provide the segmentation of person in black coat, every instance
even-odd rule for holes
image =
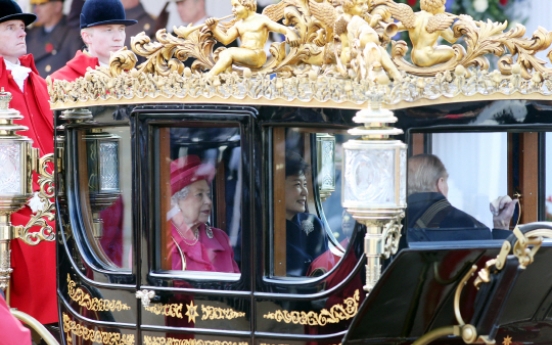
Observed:
[[[496,205],[492,205],[494,229],[492,231],[482,223],[470,215],[452,206],[447,199],[448,191],[448,173],[440,159],[434,155],[422,154],[411,157],[408,161],[408,174],[407,225],[409,240],[456,240],[502,238],[510,234],[509,229],[509,224],[514,212],[517,200],[512,200],[507,196],[499,198]],[[436,232],[431,230],[448,230],[448,232]]]
[[[298,153],[292,152],[287,152],[285,166],[286,173],[285,188],[286,228],[286,266],[287,276],[295,276],[297,277],[306,276],[312,262],[319,256],[328,250],[328,242],[325,229],[320,219],[314,215],[307,212],[308,194],[306,173],[308,166]]]
[[[64,66],[66,62],[72,58],[78,50],[82,49],[84,45],[80,36],[79,30],[71,27],[68,23],[67,17],[63,13],[63,0],[31,0],[31,4],[34,12],[37,16],[37,20],[27,32],[27,41],[28,53],[33,55],[37,69],[41,77],[45,78],[53,72]]]

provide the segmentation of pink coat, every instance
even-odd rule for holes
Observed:
[[[182,270],[182,258],[180,252],[176,246],[175,240],[185,257],[186,263],[186,271],[207,271],[216,272],[239,273],[240,271],[234,259],[234,255],[232,247],[230,246],[229,239],[225,232],[220,229],[212,228],[213,238],[208,238],[206,231],[206,227],[204,224],[199,227],[199,241],[193,245],[190,245],[183,240],[174,225],[171,226],[171,237],[169,241],[168,247],[173,270]]]
[[[31,337],[29,329],[23,326],[19,320],[18,320],[11,314],[10,309],[1,295],[0,296],[0,334],[2,335],[0,338],[0,345],[22,345],[31,344]]]

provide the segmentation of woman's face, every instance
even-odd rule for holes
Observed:
[[[290,220],[298,213],[302,213],[306,212],[307,199],[308,195],[307,182],[306,176],[303,174],[298,175],[291,175],[287,177],[285,181],[285,197],[286,215],[286,219]]]
[[[200,180],[189,185],[189,191],[186,197],[178,201],[178,205],[184,218],[184,222],[190,227],[193,227],[201,223],[207,222],[211,213],[212,202],[210,198],[210,188],[208,184],[205,180]]]

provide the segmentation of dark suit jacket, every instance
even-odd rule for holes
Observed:
[[[134,25],[128,26],[126,29],[126,35],[125,46],[130,50],[130,41],[131,37],[135,36],[139,33],[143,31],[149,36],[153,38],[155,34],[154,31],[156,23],[154,18],[149,14],[145,10],[141,2],[136,7],[129,9],[125,10],[127,20],[128,19],[134,19],[138,21],[138,23]]]
[[[60,21],[51,32],[47,33],[43,27],[34,27],[27,31],[27,41],[28,53],[33,55],[37,69],[41,77],[45,78],[50,74],[62,67],[75,55],[76,51],[80,50],[84,45],[81,38],[79,29],[68,27],[66,15]]]

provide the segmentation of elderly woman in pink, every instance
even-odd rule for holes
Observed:
[[[194,155],[189,155],[177,159],[171,162],[171,186],[172,194],[171,201],[172,209],[170,213],[171,231],[171,237],[169,241],[169,254],[173,270],[202,271],[239,273],[239,269],[234,259],[234,254],[227,235],[223,230],[209,226],[207,222],[211,214],[212,204],[210,197],[210,185],[215,173],[214,166],[202,164],[200,158]]]

